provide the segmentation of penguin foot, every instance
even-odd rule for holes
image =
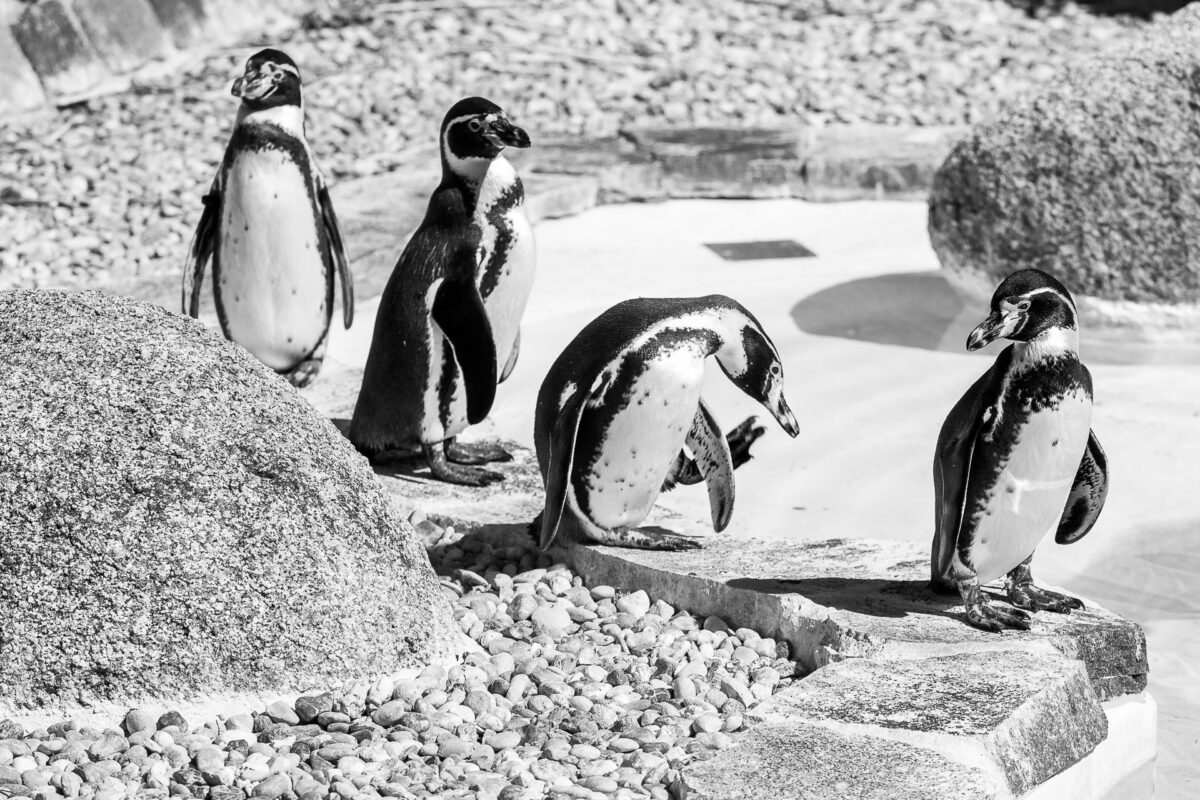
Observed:
[[[702,544],[693,538],[663,531],[641,528],[590,532],[588,538],[591,542],[604,545],[636,549],[676,551],[702,548]]]
[[[475,465],[498,462],[508,462],[513,460],[513,455],[497,444],[479,443],[470,444],[459,442],[452,438],[444,442],[444,448],[447,459],[453,463],[467,465]]]
[[[452,463],[448,460],[443,448],[437,445],[422,445],[433,477],[444,482],[460,485],[481,487],[503,481],[505,476],[501,473],[465,465]]]
[[[320,371],[323,361],[322,359],[309,359],[299,363],[283,376],[296,388],[303,388],[310,384]]]
[[[1056,613],[1068,613],[1072,610],[1084,608],[1084,604],[1081,600],[1060,593],[1038,588],[1030,582],[1023,584],[1009,584],[1007,592],[1008,598],[1011,604],[1017,608],[1035,612],[1044,610]]]
[[[1028,630],[1032,627],[1029,615],[1017,609],[1010,609],[984,601],[974,605],[967,606],[966,613],[968,623],[977,628],[992,632],[999,632],[1007,628],[1022,630]]]
[[[736,469],[751,459],[750,448],[755,441],[766,433],[766,427],[757,424],[757,417],[751,416],[728,433],[726,437],[731,455],[732,465]]]

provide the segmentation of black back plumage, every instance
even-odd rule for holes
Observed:
[[[956,586],[950,575],[952,559],[957,548],[964,563],[969,563],[965,551],[973,542],[975,528],[988,507],[999,478],[1033,414],[1054,409],[1066,394],[1080,392],[1091,402],[1093,394],[1092,376],[1073,351],[1056,352],[1016,370],[1016,348],[1023,345],[1009,345],[952,408],[940,431],[934,457],[935,521],[931,576],[935,586],[947,590]],[[1019,271],[1002,282],[991,299],[991,320],[1004,312],[1004,303],[1028,302],[1021,325],[1007,336],[1025,343],[1053,328],[1077,329],[1073,301],[1067,288],[1047,273],[1032,269]],[[1107,460],[1095,434],[1091,432],[1055,537],[1059,543],[1070,543],[1083,537],[1096,522],[1107,495]]]
[[[597,441],[626,402],[643,402],[630,396],[633,385],[646,369],[645,364],[663,350],[676,348],[685,341],[700,341],[710,353],[718,347],[716,333],[706,329],[667,326],[621,360],[621,354],[635,339],[660,322],[700,311],[727,308],[745,316],[761,330],[753,316],[740,304],[723,294],[688,298],[638,298],[618,303],[594,319],[577,334],[554,362],[540,387],[535,414],[535,450],[548,494],[542,522],[541,546],[546,547],[559,526],[572,473],[583,474],[591,465],[574,464],[577,437]],[[599,387],[601,406],[584,416],[584,404],[593,397],[593,387],[604,372],[610,371],[610,380]],[[561,464],[555,458],[566,458]]]
[[[485,418],[494,400],[497,378],[495,346],[475,277],[482,232],[472,219],[475,199],[461,179],[445,164],[442,180],[431,197],[426,214],[400,256],[382,295],[359,398],[351,428],[351,439],[363,450],[419,444],[413,437],[421,428],[424,411],[423,398],[430,359],[442,364],[437,390],[443,426],[447,421],[460,367],[468,401],[468,421],[473,424]],[[442,282],[431,313],[446,335],[442,354],[428,352],[426,289],[438,280]]]

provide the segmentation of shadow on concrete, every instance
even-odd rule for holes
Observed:
[[[808,296],[794,306],[790,314],[801,331],[812,334],[931,350],[963,351],[969,324],[961,337],[950,343],[946,341],[949,333],[957,328],[956,321],[963,314],[964,304],[940,273],[932,272],[891,274],[845,282]]]
[[[911,615],[944,616],[965,622],[965,615],[962,611],[952,612],[955,607],[961,608],[962,603],[957,593],[951,594],[935,591],[926,580],[904,580],[837,578],[772,579],[740,578],[726,582],[730,587],[771,594],[792,594],[801,596],[825,607],[875,617],[900,618]],[[1005,602],[1000,594],[990,593],[993,599]]]
[[[968,334],[986,315],[986,307],[965,304],[939,271],[900,273],[855,280],[833,286],[801,299],[790,312],[798,328],[807,333],[873,343],[968,355],[965,345]],[[1162,364],[1200,366],[1200,347],[1192,344],[1167,342],[1149,342],[1131,339],[1126,331],[1089,326],[1086,317],[1081,330],[1081,350],[1087,362],[1114,365]],[[994,358],[1010,343],[1002,340],[991,344],[973,354]]]

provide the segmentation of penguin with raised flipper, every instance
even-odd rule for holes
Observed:
[[[733,383],[765,406],[790,436],[798,435],[798,425],[784,397],[782,364],[777,350],[757,320],[740,303],[721,295],[691,298],[641,298],[618,303],[587,325],[567,346],[554,363],[540,388],[535,417],[535,447],[546,491],[545,509],[531,527],[543,550],[555,542],[589,542],[647,549],[684,549],[700,546],[692,539],[673,534],[635,529],[646,517],[660,493],[679,483],[706,481],[715,531],[723,531],[731,518],[734,499],[733,470],[749,459],[749,446],[765,431],[750,418],[724,437],[700,395],[706,359],[712,355]]]
[[[1053,529],[1057,543],[1069,544],[1083,537],[1095,525],[1108,491],[1107,459],[1092,429],[1092,377],[1078,356],[1078,316],[1071,294],[1058,280],[1040,270],[1024,269],[1006,278],[994,292],[989,316],[969,334],[967,349],[976,350],[1001,337],[1013,341],[952,409],[941,430],[934,459],[935,529],[932,552],[932,583],[937,589],[960,592],[969,624],[988,631],[1030,628],[1029,611],[1044,610],[1065,613],[1084,606],[1081,600],[1034,586],[1030,565],[1037,544]],[[1002,576],[1006,578],[1007,597],[1016,610],[988,602],[979,586]]]
[[[341,284],[344,326],[350,328],[353,318],[353,291],[346,253],[329,192],[306,141],[299,69],[284,52],[266,48],[248,59],[243,75],[232,85],[232,94],[242,99],[229,145],[208,194],[183,273],[182,312],[198,318],[204,274],[208,261],[212,261],[214,302],[223,333],[298,387],[306,386],[320,371],[333,312],[335,271]]]
[[[531,290],[535,267],[534,243],[520,179],[502,152],[506,147],[529,147],[527,132],[513,125],[496,104],[475,96],[456,103],[443,118],[440,134],[442,180],[431,198],[424,219],[405,248],[382,295],[361,389],[349,430],[350,440],[372,459],[389,451],[423,450],[433,477],[453,483],[482,486],[502,479],[502,474],[476,465],[512,458],[500,447],[461,444],[457,434],[487,417],[495,397],[497,384],[511,373],[517,357],[520,321]]]

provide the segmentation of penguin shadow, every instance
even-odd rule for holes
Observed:
[[[431,476],[427,461],[418,449],[411,452],[389,451],[367,458],[376,475],[412,482],[428,482]],[[350,418],[330,418],[330,421],[349,442]]]
[[[965,622],[965,614],[958,594],[945,594],[933,589],[928,580],[904,580],[822,577],[821,578],[783,579],[739,578],[726,582],[731,587],[772,594],[793,594],[802,596],[824,607],[881,618],[903,618],[911,615],[940,616]]]
[[[556,560],[554,552],[542,552],[537,549],[530,522],[485,524],[468,529],[462,536],[451,541],[443,535],[439,541],[426,544],[426,551],[434,570],[439,576],[456,578],[467,584],[468,591],[473,585],[484,586],[487,580],[461,574],[460,569],[472,572],[494,569],[500,572],[521,572],[529,569],[550,567]],[[433,517],[429,520],[444,528],[455,524],[453,519]],[[506,570],[510,565],[514,569]]]
[[[961,352],[968,333],[977,321],[979,309],[966,309],[962,300],[938,271],[917,273],[900,273],[853,280],[830,287],[803,298],[791,309],[791,316],[800,330],[810,334],[930,350]]]

